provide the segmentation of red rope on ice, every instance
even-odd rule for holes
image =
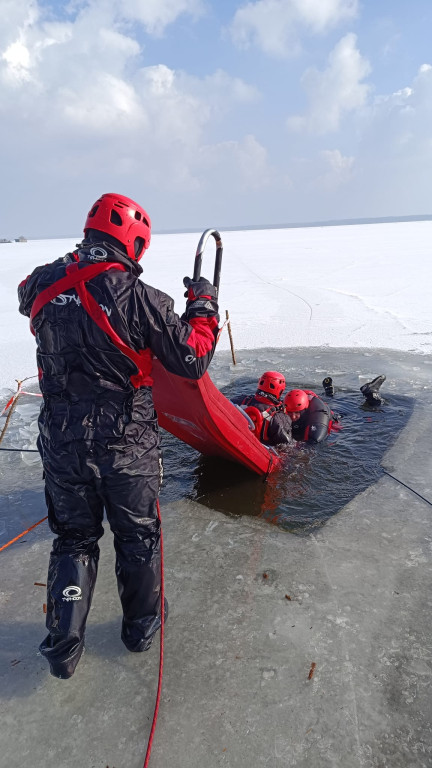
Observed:
[[[8,542],[4,545],[0,547],[0,552],[8,547],[40,524],[47,519],[47,516],[46,516],[33,525]]]
[[[158,686],[154,712],[152,724],[143,768],[148,768],[151,751],[158,715],[162,688],[163,664],[164,640],[165,607],[164,604],[164,581],[163,558],[163,542],[162,527],[159,502],[157,499],[157,511],[160,524],[160,543],[161,565],[161,618],[160,641],[160,654],[159,665]]]

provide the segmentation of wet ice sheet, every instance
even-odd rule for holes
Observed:
[[[199,768],[221,764],[261,768],[377,768],[429,768],[432,754],[431,668],[432,650],[430,642],[432,516],[430,507],[390,478],[382,477],[318,530],[304,537],[292,536],[257,519],[228,517],[200,504],[181,500],[182,476],[169,470],[165,488],[177,489],[174,502],[162,505],[165,544],[165,570],[170,611],[166,640],[164,686],[152,760],[154,767]],[[120,605],[116,592],[113,549],[109,533],[104,537],[97,586],[87,632],[87,651],[71,681],[55,681],[36,649],[44,634],[44,589],[34,582],[45,582],[51,535],[44,524],[2,554],[0,710],[3,725],[2,758],[7,768],[18,768],[29,761],[45,768],[73,768],[77,765],[142,767],[156,689],[158,655],[156,646],[149,654],[127,654],[120,641]],[[220,353],[211,369],[214,380],[225,388],[252,379],[257,368],[281,367],[294,384],[319,380],[330,371],[338,385],[355,391],[359,384],[381,371],[387,373],[386,394],[414,399],[412,416],[382,460],[387,468],[428,498],[432,498],[430,360],[401,354],[296,350],[278,355],[271,350],[244,354],[236,371]],[[40,466],[23,464],[19,454],[0,454],[3,501],[11,505],[6,517],[10,531],[19,532],[19,514],[26,514],[29,524],[44,513]],[[24,425],[18,421],[7,438],[17,446]],[[197,458],[192,450],[182,472],[187,475]],[[317,664],[312,680],[308,679],[311,663]]]
[[[429,768],[432,751],[430,611],[432,587],[430,556],[432,525],[430,509],[402,488],[395,493],[390,478],[383,478],[316,533],[300,539],[254,519],[232,519],[197,503],[181,500],[162,507],[165,542],[165,574],[170,613],[166,636],[163,695],[151,762],[154,768],[229,765],[238,768],[348,768]],[[71,681],[57,681],[49,676],[45,660],[35,654],[42,635],[44,590],[33,583],[45,581],[50,541],[40,538],[7,552],[2,581],[0,712],[3,724],[2,757],[7,768],[18,768],[29,761],[45,768],[120,765],[141,768],[151,721],[157,679],[158,647],[145,654],[127,654],[120,641],[120,608],[116,590],[111,536],[103,537],[99,574],[86,637],[87,651]],[[394,468],[399,474],[408,460],[430,478],[430,452],[423,453],[418,439],[420,422],[429,435],[432,423],[430,408],[425,415],[416,413],[395,447]],[[312,680],[308,679],[312,663],[317,664]]]

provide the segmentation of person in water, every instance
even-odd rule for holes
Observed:
[[[284,375],[276,371],[267,371],[262,374],[258,381],[258,386],[254,395],[238,396],[231,399],[234,404],[240,406],[254,423],[254,432],[258,439],[266,445],[273,446],[292,442],[292,422],[290,416],[285,412],[283,403],[281,399],[286,384]]]
[[[330,406],[311,390],[292,389],[285,396],[283,403],[284,410],[287,416],[291,419],[292,425],[292,435],[295,440],[299,441],[319,443],[327,436],[338,419],[336,415],[331,410]]]
[[[284,375],[276,371],[267,371],[260,377],[255,395],[239,396],[232,398],[233,403],[243,408],[255,425],[254,433],[264,444],[274,446],[298,441],[318,443],[325,439],[332,429],[336,429],[339,418],[322,398],[311,390],[291,389],[282,401],[282,395],[286,384]],[[365,405],[376,408],[385,402],[378,390],[387,377],[380,375],[360,388],[365,400]],[[334,385],[331,377],[327,376],[322,383],[326,396],[334,397]]]
[[[284,399],[284,407],[285,411],[292,421],[292,434],[294,439],[309,442],[321,442],[333,429],[337,429],[336,425],[339,420],[338,415],[333,412],[328,404],[323,401],[320,397],[310,390],[293,389],[287,393]],[[360,389],[365,399],[364,405],[370,407],[376,407],[381,405],[385,402],[383,397],[379,394],[379,390],[386,378],[383,374],[363,385]],[[322,383],[326,396],[334,397],[334,385],[331,377],[327,376]]]

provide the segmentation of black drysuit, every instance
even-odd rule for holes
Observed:
[[[328,435],[333,421],[337,420],[330,408],[319,396],[308,390],[308,393],[311,397],[308,408],[302,411],[299,419],[292,424],[292,435],[295,440],[315,443],[322,442]]]
[[[147,650],[160,623],[160,525],[157,512],[157,500],[162,470],[157,417],[154,409],[151,384],[151,358],[153,353],[170,372],[193,379],[201,378],[210,363],[216,343],[217,321],[215,317],[180,318],[174,311],[172,298],[138,280],[142,268],[107,242],[97,248],[84,242],[78,251],[36,269],[19,287],[20,313],[29,316],[37,294],[65,276],[68,265],[77,264],[80,269],[101,260],[122,264],[126,271],[111,269],[87,282],[87,288],[124,344],[136,351],[143,350],[148,369],[145,384],[137,388],[130,382],[137,373],[137,366],[121,352],[85,310],[75,289],[67,290],[45,305],[33,320],[37,346],[37,358],[43,402],[39,419],[39,450],[42,457],[50,528],[55,535],[48,572],[47,627],[50,633],[40,647],[56,677],[70,677],[83,650],[85,625],[96,579],[104,509],[114,536],[118,588],[123,611],[122,638],[129,651]]]
[[[292,423],[291,418],[283,412],[280,402],[275,400],[275,404],[273,406],[270,401],[265,402],[252,395],[250,396],[237,396],[231,399],[232,403],[248,407],[255,407],[263,416],[263,421],[261,427],[257,436],[264,444],[272,446],[292,442],[292,435],[291,431]]]

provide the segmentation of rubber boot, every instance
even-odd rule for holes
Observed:
[[[47,585],[47,611],[46,624],[49,634],[40,645],[39,650],[49,663],[51,675],[65,680],[72,676],[83,652],[85,628],[97,575],[98,551],[91,555],[85,554],[74,555],[66,553],[57,554],[54,550],[50,558]],[[59,546],[57,541],[53,547]]]
[[[386,376],[382,374],[378,376],[370,382],[363,385],[360,390],[365,398],[368,405],[374,406],[378,406],[384,403],[384,400],[378,392],[381,386],[386,379]]]
[[[146,651],[150,648],[155,634],[161,626],[161,616],[159,613],[143,627],[145,635],[141,637],[137,638],[137,624],[131,625],[123,619],[122,626],[121,638],[127,649],[132,652],[142,652]],[[168,601],[164,597],[164,624],[168,617]]]
[[[327,377],[323,379],[322,383],[326,396],[331,397],[335,396],[334,395],[334,388],[332,379],[329,375]]]
[[[59,679],[69,679],[74,673],[77,665],[84,651],[84,636],[80,641],[77,637],[72,644],[69,637],[65,639],[59,638],[59,642],[55,644],[56,638],[50,633],[40,645],[39,649],[41,653],[48,661],[51,675]]]

